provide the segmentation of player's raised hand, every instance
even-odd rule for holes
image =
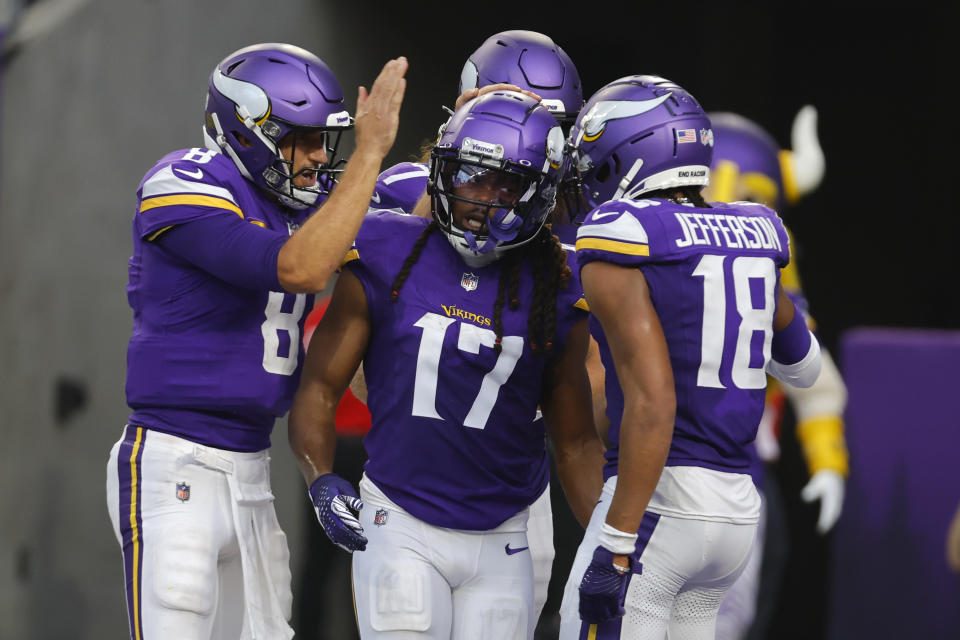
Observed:
[[[363,505],[351,484],[337,474],[329,473],[317,478],[310,486],[309,493],[319,521],[325,532],[332,542],[349,552],[365,550],[367,541],[357,517]]]
[[[594,551],[593,558],[584,575],[579,588],[580,595],[579,612],[582,620],[593,625],[625,615],[624,602],[632,571],[630,567],[624,568],[614,563],[614,553],[599,545]],[[628,562],[633,562],[629,556],[625,556]]]
[[[384,157],[388,153],[394,142],[399,122],[399,113],[406,86],[404,75],[408,67],[408,61],[404,56],[387,62],[374,82],[369,92],[364,86],[359,87],[357,108],[355,118],[357,149],[364,149]]]
[[[456,99],[454,110],[456,111],[468,101],[491,92],[501,90],[508,90],[520,92],[539,101],[542,97],[537,94],[527,90],[522,89],[515,85],[507,83],[498,83],[479,88],[467,89]]]

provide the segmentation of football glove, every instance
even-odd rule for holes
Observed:
[[[594,552],[592,560],[586,571],[579,587],[580,597],[579,610],[581,619],[590,624],[600,623],[625,615],[624,602],[632,572],[639,564],[627,555],[630,567],[624,569],[613,564],[613,552],[599,545]]]
[[[821,469],[815,473],[801,492],[801,496],[804,501],[810,503],[820,500],[820,512],[816,528],[818,533],[822,535],[830,531],[841,515],[845,489],[843,476],[836,471],[829,469]]]
[[[358,520],[359,511],[363,508],[363,504],[350,483],[336,474],[331,473],[319,476],[311,485],[309,491],[320,524],[331,541],[338,546],[349,552],[365,550],[367,542],[363,529]]]

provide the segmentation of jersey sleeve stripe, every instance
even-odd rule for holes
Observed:
[[[229,210],[244,218],[244,215],[238,206],[232,202],[218,197],[200,195],[196,194],[183,194],[179,195],[173,195],[163,196],[145,199],[141,202],[140,211],[142,213],[154,208],[168,206],[180,205],[195,206],[203,206]]]
[[[359,259],[359,253],[357,249],[350,249],[345,255],[341,263],[341,267],[346,264],[352,261]]]
[[[174,227],[176,225],[170,225],[165,227],[164,227],[149,235],[146,239],[149,242],[153,242],[157,238]]]
[[[576,246],[577,251],[589,249],[594,249],[629,255],[649,256],[649,246],[645,244],[637,244],[596,238],[586,237],[577,239]]]

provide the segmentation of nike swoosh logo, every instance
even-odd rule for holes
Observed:
[[[199,179],[203,177],[203,173],[201,169],[197,168],[194,172],[190,172],[176,167],[175,171],[185,176],[195,179]]]
[[[615,212],[598,213],[594,214],[592,219],[595,220],[615,215],[619,215],[623,213],[619,211],[613,211]]]
[[[505,546],[505,550],[507,555],[511,555],[527,550],[530,547],[511,548],[508,542]]]
[[[371,197],[371,201],[378,204],[380,203],[380,197],[378,193],[376,192],[375,191]]]

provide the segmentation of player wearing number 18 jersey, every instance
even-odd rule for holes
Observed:
[[[357,147],[335,193],[330,193],[334,183],[336,142],[342,132],[353,127],[337,80],[323,61],[303,49],[283,44],[261,44],[239,50],[220,62],[211,74],[205,113],[205,148],[182,149],[164,156],[146,175],[139,187],[127,292],[135,320],[128,350],[127,401],[133,411],[119,441],[114,445],[107,468],[107,502],[115,533],[122,548],[131,639],[288,638],[291,597],[286,539],[276,519],[270,487],[268,449],[274,420],[289,410],[303,360],[300,333],[314,293],[321,290],[358,230],[381,162],[395,137],[406,60],[388,62],[369,95],[361,88],[357,116]]]
[[[819,350],[803,319],[779,284],[779,270],[789,262],[788,237],[775,211],[752,203],[705,203],[698,193],[708,180],[713,140],[709,121],[694,98],[675,83],[652,76],[631,76],[607,85],[587,102],[572,132],[573,158],[582,176],[584,200],[592,207],[577,234],[577,258],[591,310],[591,332],[598,341],[606,372],[607,415],[610,421],[604,494],[596,508],[567,585],[562,612],[562,638],[713,638],[716,614],[724,594],[744,567],[759,517],[760,500],[749,474],[748,444],[753,441],[763,411],[767,371],[792,384],[810,386],[819,372]]]

